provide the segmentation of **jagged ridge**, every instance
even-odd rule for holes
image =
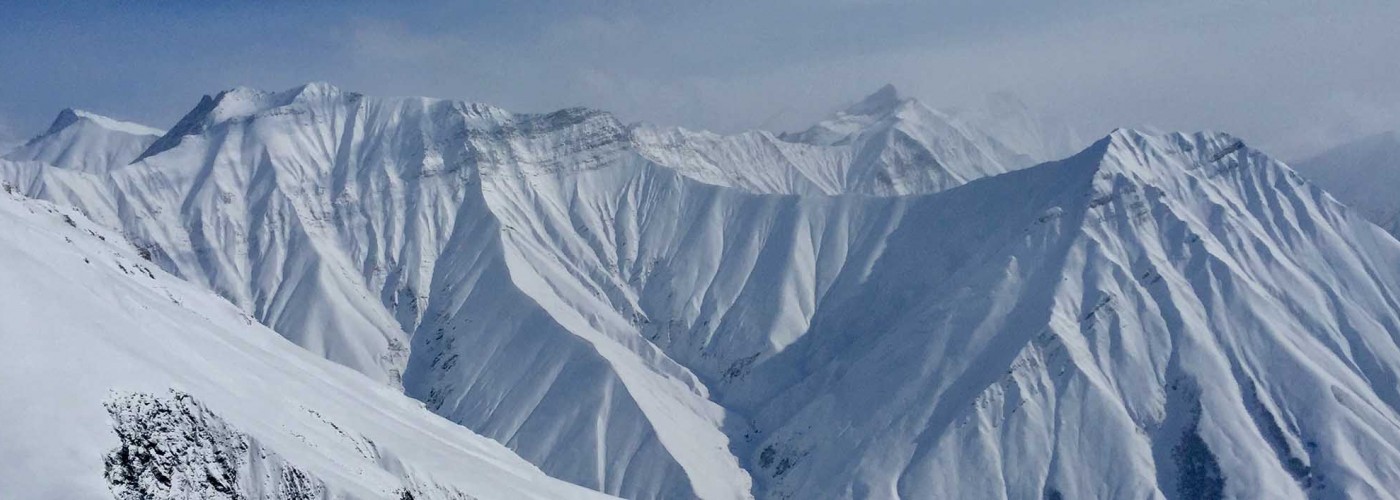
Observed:
[[[752,490],[765,497],[964,496],[1177,496],[1187,493],[1379,496],[1395,473],[1392,390],[1395,367],[1395,243],[1272,160],[1227,136],[1215,134],[1152,136],[1120,130],[1071,159],[981,180],[932,195],[894,198],[773,196],[761,193],[852,189],[822,163],[832,146],[755,133],[728,138],[674,131],[647,138],[604,113],[574,109],[546,115],[513,115],[490,107],[421,99],[375,100],[318,88],[223,114],[174,146],[112,174],[114,202],[83,205],[134,234],[163,263],[221,292],[302,345],[384,380],[402,363],[393,342],[410,342],[404,388],[441,414],[509,445],[553,475],[628,497],[737,497]],[[907,122],[881,118],[849,137],[910,137]],[[909,168],[931,165],[907,148],[874,148],[872,158],[910,157]],[[723,161],[676,161],[718,150]],[[678,144],[675,156],[658,155],[655,144]],[[1376,447],[1348,436],[1379,436]],[[748,161],[773,168],[738,169]]]

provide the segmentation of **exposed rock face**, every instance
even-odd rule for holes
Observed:
[[[121,499],[183,499],[187,498],[228,499],[262,498],[273,499],[324,499],[326,487],[321,481],[292,466],[274,452],[264,449],[252,438],[234,429],[187,394],[175,392],[164,398],[146,394],[118,395],[105,404],[121,444],[106,456],[105,475],[115,496]]]

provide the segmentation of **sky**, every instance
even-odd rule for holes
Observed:
[[[1092,139],[1116,127],[1229,131],[1285,159],[1296,159],[1347,140],[1400,127],[1400,1],[1180,0],[1170,2],[1086,0],[1072,2],[988,0],[639,1],[389,2],[0,1],[0,143],[18,141],[43,130],[61,108],[76,107],[165,129],[208,94],[240,85],[279,91],[313,80],[372,95],[442,97],[490,103],[515,111],[542,112],[575,105],[606,109],[626,120],[728,132],[750,129],[797,130],[889,83],[936,108],[976,107],[991,92],[1011,92],[1043,114],[1064,121]]]

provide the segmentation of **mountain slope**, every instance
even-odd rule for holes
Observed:
[[[831,194],[854,193],[885,196],[930,193],[961,185],[971,180],[1028,166],[1055,157],[1039,155],[1045,151],[1018,151],[1006,146],[981,124],[1016,130],[1005,123],[990,120],[980,123],[958,119],[899,94],[893,86],[886,86],[859,102],[800,133],[776,135],[762,130],[726,136],[677,128],[633,126],[632,137],[638,152],[652,161],[703,182],[767,194]]]
[[[975,183],[942,196],[950,208],[904,218],[909,228],[888,238],[889,250],[850,305],[833,305],[815,318],[803,344],[755,366],[751,377],[763,381],[728,406],[750,409],[765,437],[757,447],[755,475],[772,495],[802,497],[823,491],[852,496],[948,497],[981,496],[1147,497],[1386,497],[1397,472],[1394,378],[1397,370],[1396,244],[1280,165],[1224,136],[1147,136],[1117,133],[1074,159]],[[996,202],[1013,196],[1030,202],[1013,212]],[[964,220],[946,215],[952,207],[966,214],[997,214]],[[1066,187],[1044,195],[1046,183]]]
[[[1282,165],[1222,134],[1152,136],[1119,131],[1073,159],[975,182],[934,196],[891,199],[761,197],[700,185],[645,162],[555,176],[532,172],[530,185],[499,183],[497,214],[516,228],[505,239],[526,261],[515,272],[546,285],[558,307],[588,317],[618,338],[641,337],[696,374],[716,402],[736,413],[724,424],[762,497],[933,497],[1062,495],[1067,497],[1382,496],[1397,476],[1397,421],[1393,384],[1397,371],[1396,244]]]
[[[944,117],[887,91],[798,136],[647,133],[596,110],[572,109],[541,115],[512,114],[489,106],[418,98],[379,99],[314,84],[276,94],[238,88],[207,99],[136,161],[102,176],[54,174],[55,168],[32,162],[0,169],[26,193],[65,200],[131,236],[156,262],[227,298],[299,345],[404,390],[439,414],[509,446],[553,476],[628,498],[1031,497],[1383,496],[1396,477],[1397,272],[1398,244],[1277,162],[1223,134],[1149,135],[1120,130],[1070,159],[974,180],[994,170],[950,170],[951,160],[999,151]],[[896,193],[907,189],[922,196],[793,196],[789,193]],[[903,181],[871,181],[901,169]]]
[[[636,497],[700,494],[711,497],[738,496],[750,488],[720,429],[725,411],[712,403],[693,374],[632,334],[598,333],[600,327],[567,317],[534,287],[519,282],[522,269],[509,263],[520,253],[498,244],[500,236],[531,222],[499,220],[500,194],[529,184],[523,179],[646,163],[645,156],[633,152],[637,135],[609,115],[582,109],[543,115],[515,115],[487,106],[427,99],[374,99],[318,83],[276,93],[239,88],[206,99],[130,165],[112,170],[104,180],[28,163],[7,173],[26,193],[80,206],[95,219],[122,230],[166,269],[220,293],[301,346],[386,382],[397,383],[403,366],[421,370],[404,388],[450,418],[508,444],[555,475],[607,491]],[[565,375],[582,389],[566,392],[554,388]],[[510,183],[483,182],[483,173],[492,171]],[[559,432],[593,420],[596,428]]]
[[[1400,132],[1387,132],[1339,146],[1296,164],[1298,171],[1313,179],[1344,203],[1359,210],[1370,220],[1400,238],[1400,198],[1395,195],[1400,186]]]
[[[1040,160],[1058,159],[1072,155],[1088,144],[1071,126],[1036,112],[1011,92],[997,92],[989,95],[983,104],[977,107],[950,112],[953,118],[989,135],[1016,152]]]
[[[0,339],[15,355],[0,369],[0,391],[7,401],[0,410],[0,477],[7,495],[24,498],[244,498],[499,498],[581,498],[601,495],[550,478],[502,447],[437,417],[396,392],[300,349],[214,295],[154,268],[117,236],[72,211],[0,192],[0,253],[0,282],[7,283],[0,304]]]
[[[81,110],[65,109],[56,118],[47,131],[4,155],[4,159],[16,161],[41,161],[61,168],[87,172],[102,173],[134,160],[165,132],[145,126],[117,120]]]
[[[1035,495],[1192,497],[1259,491],[1271,496],[1383,495],[1396,472],[1394,395],[1388,383],[1396,374],[1396,244],[1276,162],[1224,135],[1152,136],[1120,131],[1074,159],[981,181],[931,197],[892,199],[808,199],[757,196],[704,186],[642,161],[554,176],[539,170],[485,178],[495,211],[510,228],[504,239],[525,262],[512,269],[524,282],[542,282],[559,316],[579,314],[619,339],[643,339],[695,373],[714,400],[742,416],[725,420],[733,444],[765,496],[974,496],[997,490],[1012,498]],[[1061,432],[1084,432],[1083,414],[1094,414],[1096,434],[1058,438]],[[1210,450],[1254,450],[1225,462]],[[1342,436],[1362,434],[1382,439],[1380,447]],[[1318,302],[1339,312],[1309,311]],[[1318,392],[1338,395],[1319,405]],[[1345,299],[1328,290],[1355,290]]]
[[[499,238],[507,229],[490,210],[479,174],[483,164],[560,165],[584,170],[626,155],[626,129],[608,114],[572,109],[548,115],[513,115],[489,106],[417,98],[371,99],[319,83],[277,94],[237,88],[207,99],[134,163],[115,170],[83,192],[41,164],[24,164],[7,173],[26,194],[89,192],[91,199],[65,198],[105,224],[118,227],[165,268],[219,293],[302,347],[396,386],[403,366],[432,366],[434,384],[411,382],[405,388],[447,417],[507,444],[554,475],[597,489],[636,497],[742,497],[749,489],[747,478],[725,446],[726,438],[718,428],[724,411],[695,391],[681,368],[634,352],[549,314],[513,276]],[[408,350],[409,345],[449,334],[453,336],[432,348]]]

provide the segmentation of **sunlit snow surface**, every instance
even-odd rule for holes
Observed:
[[[134,159],[165,132],[156,129],[114,119],[79,110],[68,109],[61,112],[46,132],[9,151],[2,151],[4,159],[16,161],[40,161],[69,170],[84,172],[104,173],[112,168],[124,165]]]
[[[210,292],[167,274],[145,260],[116,233],[103,229],[73,210],[0,192],[0,283],[4,283],[0,308],[0,339],[11,356],[0,368],[0,484],[0,495],[9,498],[110,498],[119,491],[104,480],[104,459],[121,445],[116,429],[136,430],[139,424],[122,415],[144,415],[142,421],[152,422],[151,404],[174,401],[173,391],[187,394],[205,410],[202,427],[180,419],[153,420],[165,425],[144,429],[192,439],[186,454],[161,457],[190,466],[167,479],[176,495],[133,498],[287,498],[292,491],[315,493],[314,498],[395,498],[407,491],[419,498],[570,498],[590,496],[590,492],[548,477],[498,444],[441,419],[395,391],[296,347]],[[253,450],[226,462],[239,495],[217,496],[214,489],[198,489],[218,468],[211,450],[227,448],[236,440]],[[296,469],[306,489],[289,489]],[[162,449],[181,450],[169,436]]]
[[[240,88],[208,99],[132,163],[101,174],[29,162],[3,165],[0,172],[25,194],[78,206],[95,220],[119,229],[161,266],[222,295],[293,342],[420,399],[429,409],[507,446],[555,477],[630,498],[889,498],[1387,497],[1400,481],[1400,345],[1400,243],[1282,165],[1228,135],[1112,133],[1073,157],[1020,170],[1016,153],[990,133],[884,90],[805,133],[780,136],[759,132],[731,136],[625,125],[605,113],[577,108],[539,116],[513,114],[490,106],[417,98],[377,99],[315,84],[274,94]]]

